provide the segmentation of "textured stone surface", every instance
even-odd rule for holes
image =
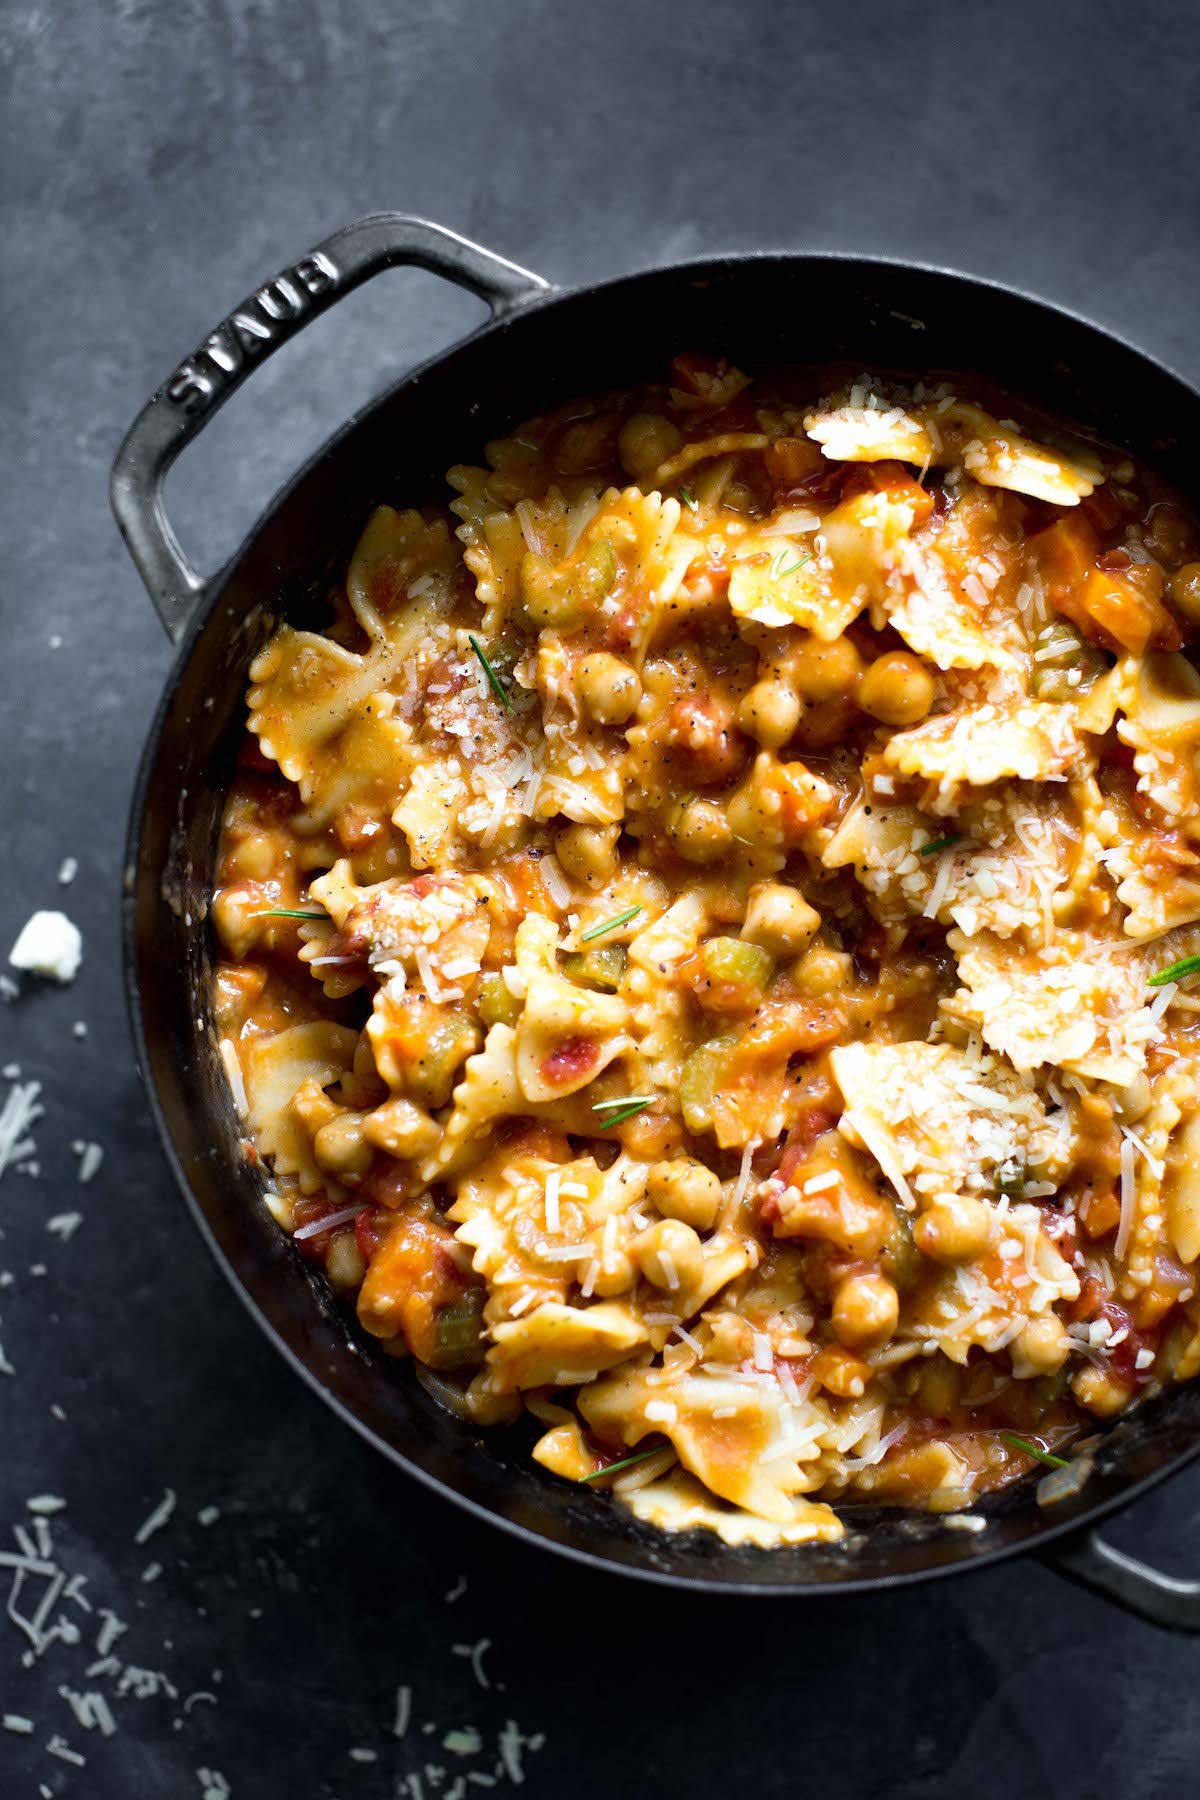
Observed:
[[[21,1521],[28,1495],[68,1501],[52,1523],[62,1563],[95,1607],[113,1606],[130,1624],[113,1653],[179,1689],[111,1700],[123,1728],[111,1741],[74,1720],[61,1687],[114,1695],[111,1671],[87,1678],[98,1615],[59,1604],[83,1635],[34,1662],[17,1627],[0,1620],[0,1708],[38,1721],[32,1738],[0,1732],[0,1791],[120,1800],[203,1793],[199,1769],[221,1771],[236,1800],[385,1800],[447,1792],[454,1772],[488,1771],[495,1753],[457,1759],[440,1742],[448,1727],[547,1732],[527,1758],[530,1795],[1133,1796],[1189,1792],[1200,1748],[1194,1699],[1200,1647],[1130,1621],[1027,1562],[925,1590],[831,1603],[718,1603],[588,1576],[520,1549],[407,1484],[330,1417],[275,1358],[208,1261],[170,1185],[143,1107],[124,1024],[115,940],[123,816],[139,745],[168,666],[167,648],[109,520],[106,470],[122,430],[157,380],[257,280],[350,217],[379,207],[421,211],[566,283],[714,248],[832,246],[939,261],[1028,286],[1117,329],[1200,376],[1194,317],[1200,287],[1194,97],[1200,42],[1187,0],[1136,12],[1107,0],[1000,8],[349,0],[63,0],[3,9],[3,656],[0,662],[7,879],[0,890],[0,945],[34,906],[64,903],[86,932],[87,959],[78,983],[0,1007],[0,1060],[45,1083],[39,1175],[0,1183],[0,1340],[16,1375],[1,1375],[0,1522]],[[186,460],[170,487],[171,510],[198,562],[214,567],[285,475],[349,410],[479,316],[476,304],[421,275],[391,275],[338,309],[262,372]],[[1183,1573],[1200,1565],[1200,1478],[1193,1472],[1144,1504],[1120,1528],[1121,1539]],[[80,1188],[72,1139],[97,1139],[108,1153],[98,1178]],[[173,1520],[140,1547],[136,1528],[169,1486],[179,1497]],[[456,1647],[490,1638],[484,1692]],[[414,1690],[409,1736],[391,1736],[397,1686]],[[407,1783],[425,1762],[454,1766],[442,1787]],[[77,1209],[85,1216],[69,1243],[46,1220]],[[86,1769],[46,1751],[58,1731]],[[56,882],[60,860],[79,860],[73,885]]]

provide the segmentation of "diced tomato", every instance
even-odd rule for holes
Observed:
[[[455,1242],[450,1229],[429,1213],[414,1207],[398,1214],[371,1259],[357,1301],[359,1321],[370,1334],[387,1339],[402,1337],[414,1357],[434,1365],[438,1357],[438,1315],[442,1309],[459,1301],[474,1283],[460,1268],[454,1254]]]
[[[594,1040],[579,1036],[562,1040],[541,1063],[541,1074],[547,1083],[555,1086],[580,1082],[593,1070],[599,1058],[599,1050]]]
[[[354,1226],[357,1243],[364,1260],[369,1264],[384,1240],[390,1221],[388,1210],[382,1206],[368,1205],[357,1216]]]
[[[673,763],[681,764],[691,784],[698,786],[723,785],[733,780],[744,767],[749,754],[749,743],[737,727],[733,708],[728,701],[713,695],[686,695],[674,703],[667,716],[663,739],[666,754]]]

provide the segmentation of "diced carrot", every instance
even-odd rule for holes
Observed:
[[[857,466],[843,485],[842,498],[850,498],[854,493],[869,492],[883,493],[891,500],[911,504],[914,510],[914,525],[922,525],[931,513],[934,505],[933,495],[922,486],[902,463],[891,459]]]
[[[1078,508],[1030,539],[1051,602],[1062,611],[1062,596],[1068,595],[1080,585],[1093,565],[1100,549],[1098,536],[1089,520]]]
[[[1116,1230],[1120,1220],[1120,1203],[1115,1189],[1099,1190],[1093,1187],[1082,1205],[1078,1215],[1089,1237],[1099,1239]]]
[[[817,444],[806,437],[782,437],[770,444],[764,452],[764,466],[776,488],[785,491],[796,488],[816,474],[827,472],[831,466]]]
[[[1178,650],[1182,643],[1181,631],[1161,600],[1163,580],[1157,565],[1142,563],[1123,570],[1096,566],[1088,571],[1079,585],[1064,593],[1050,594],[1057,609],[1073,621],[1089,640],[1109,650],[1124,650],[1139,657],[1149,649]]]

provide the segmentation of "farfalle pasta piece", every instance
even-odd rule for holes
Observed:
[[[516,1070],[522,1096],[531,1103],[553,1101],[577,1092],[630,1047],[627,1004],[619,996],[587,991],[545,967],[528,974],[521,1014],[516,1027]],[[522,933],[534,921],[525,921],[518,931],[518,948]]]
[[[1200,796],[1200,672],[1180,653],[1160,653],[1142,657],[1127,671],[1120,698],[1126,716],[1117,723],[1117,735],[1134,749],[1134,767],[1139,791],[1144,794],[1163,824],[1172,826],[1195,817]],[[1192,833],[1200,840],[1200,830]]]
[[[625,1361],[647,1339],[646,1326],[632,1307],[618,1300],[576,1307],[557,1302],[545,1302],[533,1312],[494,1326],[486,1363],[494,1390],[499,1393],[545,1386],[576,1386],[592,1382],[598,1373]]]
[[[633,1515],[642,1522],[670,1532],[707,1529],[731,1547],[749,1546],[764,1550],[782,1546],[838,1542],[845,1536],[845,1528],[830,1505],[797,1495],[790,1500],[790,1517],[783,1521],[770,1521],[714,1500],[703,1485],[685,1472],[677,1470],[649,1483],[620,1491],[621,1500]]]
[[[814,1406],[810,1418],[798,1417],[775,1382],[747,1383],[705,1372],[665,1379],[661,1371],[638,1369],[620,1372],[589,1387],[580,1398],[580,1408],[591,1429],[603,1440],[635,1445],[648,1435],[661,1432],[673,1445],[684,1468],[696,1476],[709,1491],[759,1517],[785,1524],[793,1518],[791,1498],[814,1485],[804,1465],[815,1462],[820,1449],[812,1440],[825,1422]]]
[[[1052,936],[1060,904],[1075,891],[1078,870],[1084,884],[1094,876],[1100,853],[1099,840],[1038,788],[1013,787],[973,794],[955,816],[956,833],[940,845],[917,808],[859,801],[852,806],[821,853],[826,868],[852,867],[876,917],[886,924],[914,914],[956,926],[968,938],[985,930],[1005,939],[1021,932],[1032,943]]]
[[[347,595],[352,611],[369,638],[378,643],[414,642],[407,622],[397,616],[409,605],[414,583],[421,583],[421,597],[435,586],[431,578],[436,570],[443,597],[453,561],[448,530],[443,520],[428,522],[414,509],[398,511],[386,505],[375,508],[356,545],[347,571]]]
[[[900,405],[890,405],[874,394],[867,403],[858,404],[848,401],[838,405],[827,404],[804,417],[804,428],[808,436],[820,444],[825,455],[833,461],[865,462],[896,460],[920,467],[930,465],[935,455],[935,441],[920,419]]]
[[[1185,932],[1145,950],[1132,948],[1119,936],[1068,929],[1035,952],[1022,952],[984,933],[969,940],[953,932],[947,941],[956,955],[962,988],[943,1005],[950,1016],[979,1031],[985,1042],[1024,1072],[1055,1064],[1073,1074],[1124,1086],[1144,1070],[1148,1048],[1160,1032],[1151,1004],[1155,993],[1146,985],[1150,974],[1193,949],[1198,938]]]
[[[278,1033],[242,1042],[239,1049],[248,1107],[247,1122],[257,1148],[270,1159],[276,1176],[295,1176],[303,1193],[314,1193],[326,1178],[313,1160],[310,1133],[292,1109],[293,1098],[304,1083],[311,1081],[324,1088],[335,1084],[353,1065],[359,1035],[353,1030],[322,1019],[292,1026]]]
[[[461,984],[477,975],[491,939],[493,922],[503,911],[502,898],[496,883],[480,873],[448,873],[414,879],[399,877],[368,885],[356,885],[349,862],[339,858],[327,875],[310,884],[311,895],[326,907],[338,928],[337,941],[342,950],[365,961],[384,978],[400,973],[423,986],[433,999],[462,998]],[[312,961],[302,950],[301,960]],[[444,989],[458,990],[445,997]]]
[[[997,1171],[1009,1167],[1032,1172],[1032,1178],[1054,1184],[1068,1166],[1072,1145],[1069,1123],[1061,1114],[1049,1115],[1042,1098],[997,1056],[973,1056],[947,1043],[846,1044],[831,1051],[831,1066],[846,1105],[838,1126],[849,1142],[870,1152],[902,1199],[920,1206],[943,1194],[992,1192]]]
[[[1148,941],[1200,919],[1200,847],[1183,840],[1178,832],[1149,829],[1133,807],[1111,800],[1103,821],[1108,827],[1102,861],[1116,885],[1117,898],[1126,910],[1123,927],[1127,938]]]
[[[1075,506],[1105,479],[1101,459],[1080,444],[1068,451],[1041,444],[1021,432],[1011,421],[998,421],[983,408],[948,395],[930,405],[899,386],[882,393],[871,382],[860,383],[840,405],[838,395],[806,416],[805,429],[832,459],[858,461],[894,459],[925,467],[931,464],[960,468],[983,485],[1010,490],[1061,506]]]
[[[902,776],[924,780],[931,790],[922,798],[930,809],[942,813],[956,810],[963,788],[988,786],[1007,778],[1028,782],[1064,781],[1087,767],[1090,751],[1079,730],[1074,707],[1047,702],[1025,701],[1006,706],[989,703],[939,716],[892,736],[882,752],[882,765]]]
[[[257,735],[260,747],[297,786],[307,809],[295,827],[315,831],[332,819],[341,807],[353,802],[374,818],[386,818],[409,779],[414,763],[411,729],[395,712],[395,699],[384,690],[403,662],[403,653],[384,643],[361,655],[313,633],[298,631],[283,626],[250,665],[249,730]]]
[[[857,494],[840,502],[825,515],[809,549],[799,549],[762,535],[739,546],[729,579],[729,604],[735,616],[769,627],[802,626],[824,641],[837,639],[868,605],[883,598],[917,516],[914,500],[880,491]]]
[[[357,652],[315,633],[282,627],[250,665],[249,728],[258,738],[260,748],[298,788],[307,809],[296,829],[317,830],[352,803],[371,818],[386,818],[410,779],[414,763],[412,734],[387,689],[452,602],[453,586],[446,529],[426,526],[418,514],[396,514],[382,507],[371,517],[351,564],[350,601],[369,640],[366,650]]]

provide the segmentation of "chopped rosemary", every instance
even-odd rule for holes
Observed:
[[[470,644],[483,669],[489,685],[496,697],[507,711],[511,712],[515,710],[512,700],[504,684],[494,668],[476,635],[470,632],[468,636]]]
[[[781,549],[776,555],[770,567],[770,573],[771,579],[777,579],[794,573],[812,559],[811,553],[806,553],[794,561],[785,565],[785,560],[788,553],[786,549]]]
[[[324,912],[310,911],[282,908],[262,909],[256,916],[279,917],[303,920],[328,921],[329,915]]]
[[[593,926],[581,936],[579,942],[589,942],[629,922],[645,909],[639,904],[631,907],[625,911]]]
[[[665,1446],[660,1446],[647,1450],[641,1451],[579,1478],[582,1481],[589,1482],[617,1472],[659,1454]]]
[[[1002,1431],[1000,1435],[1004,1442],[1048,1466],[1055,1468],[1065,1468],[1069,1466],[1068,1460],[1050,1453],[1038,1445],[1016,1434]]]
[[[1200,955],[1194,955],[1183,959],[1148,977],[1148,985],[1156,987],[1176,982],[1200,971]]]
[[[961,834],[950,834],[934,840],[920,847],[918,854],[922,857],[928,857],[961,841]]]
[[[694,494],[690,488],[682,485],[679,490],[679,495],[684,504],[693,512],[698,512],[699,508],[699,504]]]
[[[593,1110],[599,1112],[607,1112],[608,1116],[601,1121],[601,1130],[607,1130],[635,1116],[652,1104],[653,1097],[626,1097],[622,1099],[594,1104]]]

